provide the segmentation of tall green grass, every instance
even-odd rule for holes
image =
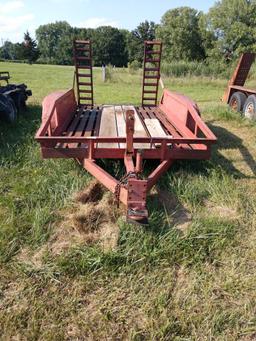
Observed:
[[[237,60],[231,63],[227,63],[220,61],[216,61],[212,60],[210,61],[200,61],[202,62],[194,61],[174,61],[170,63],[163,61],[161,68],[161,73],[168,77],[178,77],[195,76],[199,77],[200,76],[218,78],[225,79],[229,79],[234,70],[237,64]],[[253,65],[250,73],[249,77],[256,77],[256,65]]]
[[[51,249],[57,231],[63,229],[64,242],[70,237],[62,223],[75,210],[72,199],[73,195],[86,187],[91,177],[72,160],[41,160],[39,146],[34,140],[34,135],[40,124],[41,108],[40,103],[45,95],[55,90],[69,88],[72,84],[73,68],[61,66],[7,64],[1,63],[0,67],[10,71],[14,82],[26,82],[33,92],[28,112],[19,118],[16,127],[0,123],[0,340],[38,340],[42,341],[77,340],[218,340],[254,340],[256,331],[255,308],[256,304],[255,285],[256,280],[255,269],[256,250],[255,243],[256,209],[255,181],[256,173],[255,125],[230,112],[219,100],[228,80],[209,77],[182,77],[185,71],[181,69],[176,73],[179,77],[164,77],[167,88],[191,96],[203,109],[201,114],[218,138],[218,144],[214,146],[211,161],[179,161],[164,175],[148,198],[150,221],[149,227],[128,225],[120,216],[118,221],[119,235],[116,247],[110,251],[103,250],[98,243],[73,245],[56,255]],[[102,83],[101,70],[96,68],[94,72],[95,96],[97,103],[140,103],[141,77],[140,70],[111,69],[111,76],[107,82]],[[115,175],[123,173],[120,163],[104,162],[106,169]],[[156,166],[151,162],[145,162],[145,170],[148,174]],[[180,223],[184,214],[186,218],[185,227]]]

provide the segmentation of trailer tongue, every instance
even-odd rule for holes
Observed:
[[[74,45],[80,53],[74,49],[75,58],[78,104],[76,101],[74,89],[64,92],[57,92],[46,97],[43,102],[42,124],[36,135],[36,139],[40,144],[43,158],[74,158],[91,174],[115,195],[117,203],[121,202],[126,205],[128,220],[134,222],[147,223],[148,215],[146,204],[147,194],[155,184],[161,175],[165,173],[176,159],[209,159],[211,150],[211,145],[216,142],[216,138],[200,117],[197,105],[187,97],[169,91],[165,89],[159,104],[157,106],[157,94],[160,72],[161,42],[145,42],[145,53],[142,106],[124,105],[106,105],[98,106],[93,104],[92,70],[90,42],[80,41]],[[116,179],[105,170],[96,162],[100,159],[123,159],[126,170],[125,176],[120,179]],[[143,176],[143,160],[154,159],[159,160],[159,166],[147,177]],[[150,68],[146,63],[154,61],[157,54],[158,65]],[[147,93],[151,96],[149,100],[153,104],[146,104]],[[154,83],[150,91],[150,83]]]

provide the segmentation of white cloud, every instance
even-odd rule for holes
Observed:
[[[24,15],[12,17],[1,16],[0,14],[0,32],[3,33],[14,32],[21,28],[22,25],[27,23],[34,19],[34,18],[33,14],[26,14],[28,15]]]
[[[17,1],[10,1],[3,3],[1,1],[0,6],[0,14],[5,14],[12,13],[12,12],[20,9],[24,7],[24,2],[20,0],[15,0]]]
[[[25,8],[24,2],[20,0],[13,0],[5,2],[0,1],[0,38],[4,39],[8,39],[12,41],[17,41],[22,40],[23,35],[25,30],[30,26],[34,19],[34,15],[31,13],[26,13]]]
[[[78,25],[79,27],[90,28],[96,28],[100,26],[106,26],[119,27],[119,23],[117,21],[106,19],[108,18],[95,17],[91,17],[93,18],[89,18],[83,22],[82,22]]]

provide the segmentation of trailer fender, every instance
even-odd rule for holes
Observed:
[[[165,89],[162,97],[160,103],[160,109],[171,119],[175,118],[175,120],[181,128],[190,130],[194,136],[195,126],[197,119],[200,114],[199,108],[195,102],[189,98],[181,94],[169,91],[170,90]]]
[[[74,91],[75,90],[71,89],[67,91],[61,91],[55,92],[45,97],[42,104],[42,125],[44,125],[48,122],[51,126],[51,130],[54,131],[57,127],[62,127],[68,115],[74,114],[76,110],[77,105],[75,97]]]

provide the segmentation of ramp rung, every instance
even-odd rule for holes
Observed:
[[[158,45],[162,46],[162,42],[160,41],[155,40],[151,41],[145,41],[144,44],[147,45]]]
[[[90,90],[83,90],[79,89],[79,92],[82,93],[88,93],[88,94],[93,92]]]
[[[91,77],[91,74],[79,74],[78,72],[77,76],[80,77],[86,77],[84,78],[88,77],[86,78]]]
[[[159,68],[145,68],[144,71],[147,72],[152,72],[159,71]]]
[[[144,90],[144,94],[155,94],[158,92],[154,90],[151,91],[149,90]]]
[[[76,51],[79,51],[90,52],[90,49],[84,48],[76,47]]]
[[[78,44],[91,45],[91,41],[89,40],[75,40],[74,43],[76,46]]]
[[[148,63],[160,63],[160,59],[146,59],[145,62]]]
[[[87,60],[85,61],[87,61],[91,59],[90,57],[84,57],[76,56],[76,60],[81,61]]]
[[[78,85],[81,86],[92,86],[92,83],[87,82],[89,83],[85,82],[79,82]]]
[[[151,97],[153,98],[149,97],[143,97],[143,100],[151,101],[155,101],[156,99],[156,97]]]
[[[159,54],[162,52],[160,51],[153,50],[149,50],[144,52],[147,54],[152,54],[150,55],[155,54]]]
[[[77,68],[80,69],[85,69],[89,70],[93,68],[90,66],[86,66],[78,65]]]
[[[143,79],[157,79],[160,77],[158,76],[151,75],[147,75],[143,77],[145,78]]]
[[[79,100],[92,100],[92,97],[79,97]]]
[[[144,88],[146,86],[154,87],[158,85],[158,83],[143,83]]]

